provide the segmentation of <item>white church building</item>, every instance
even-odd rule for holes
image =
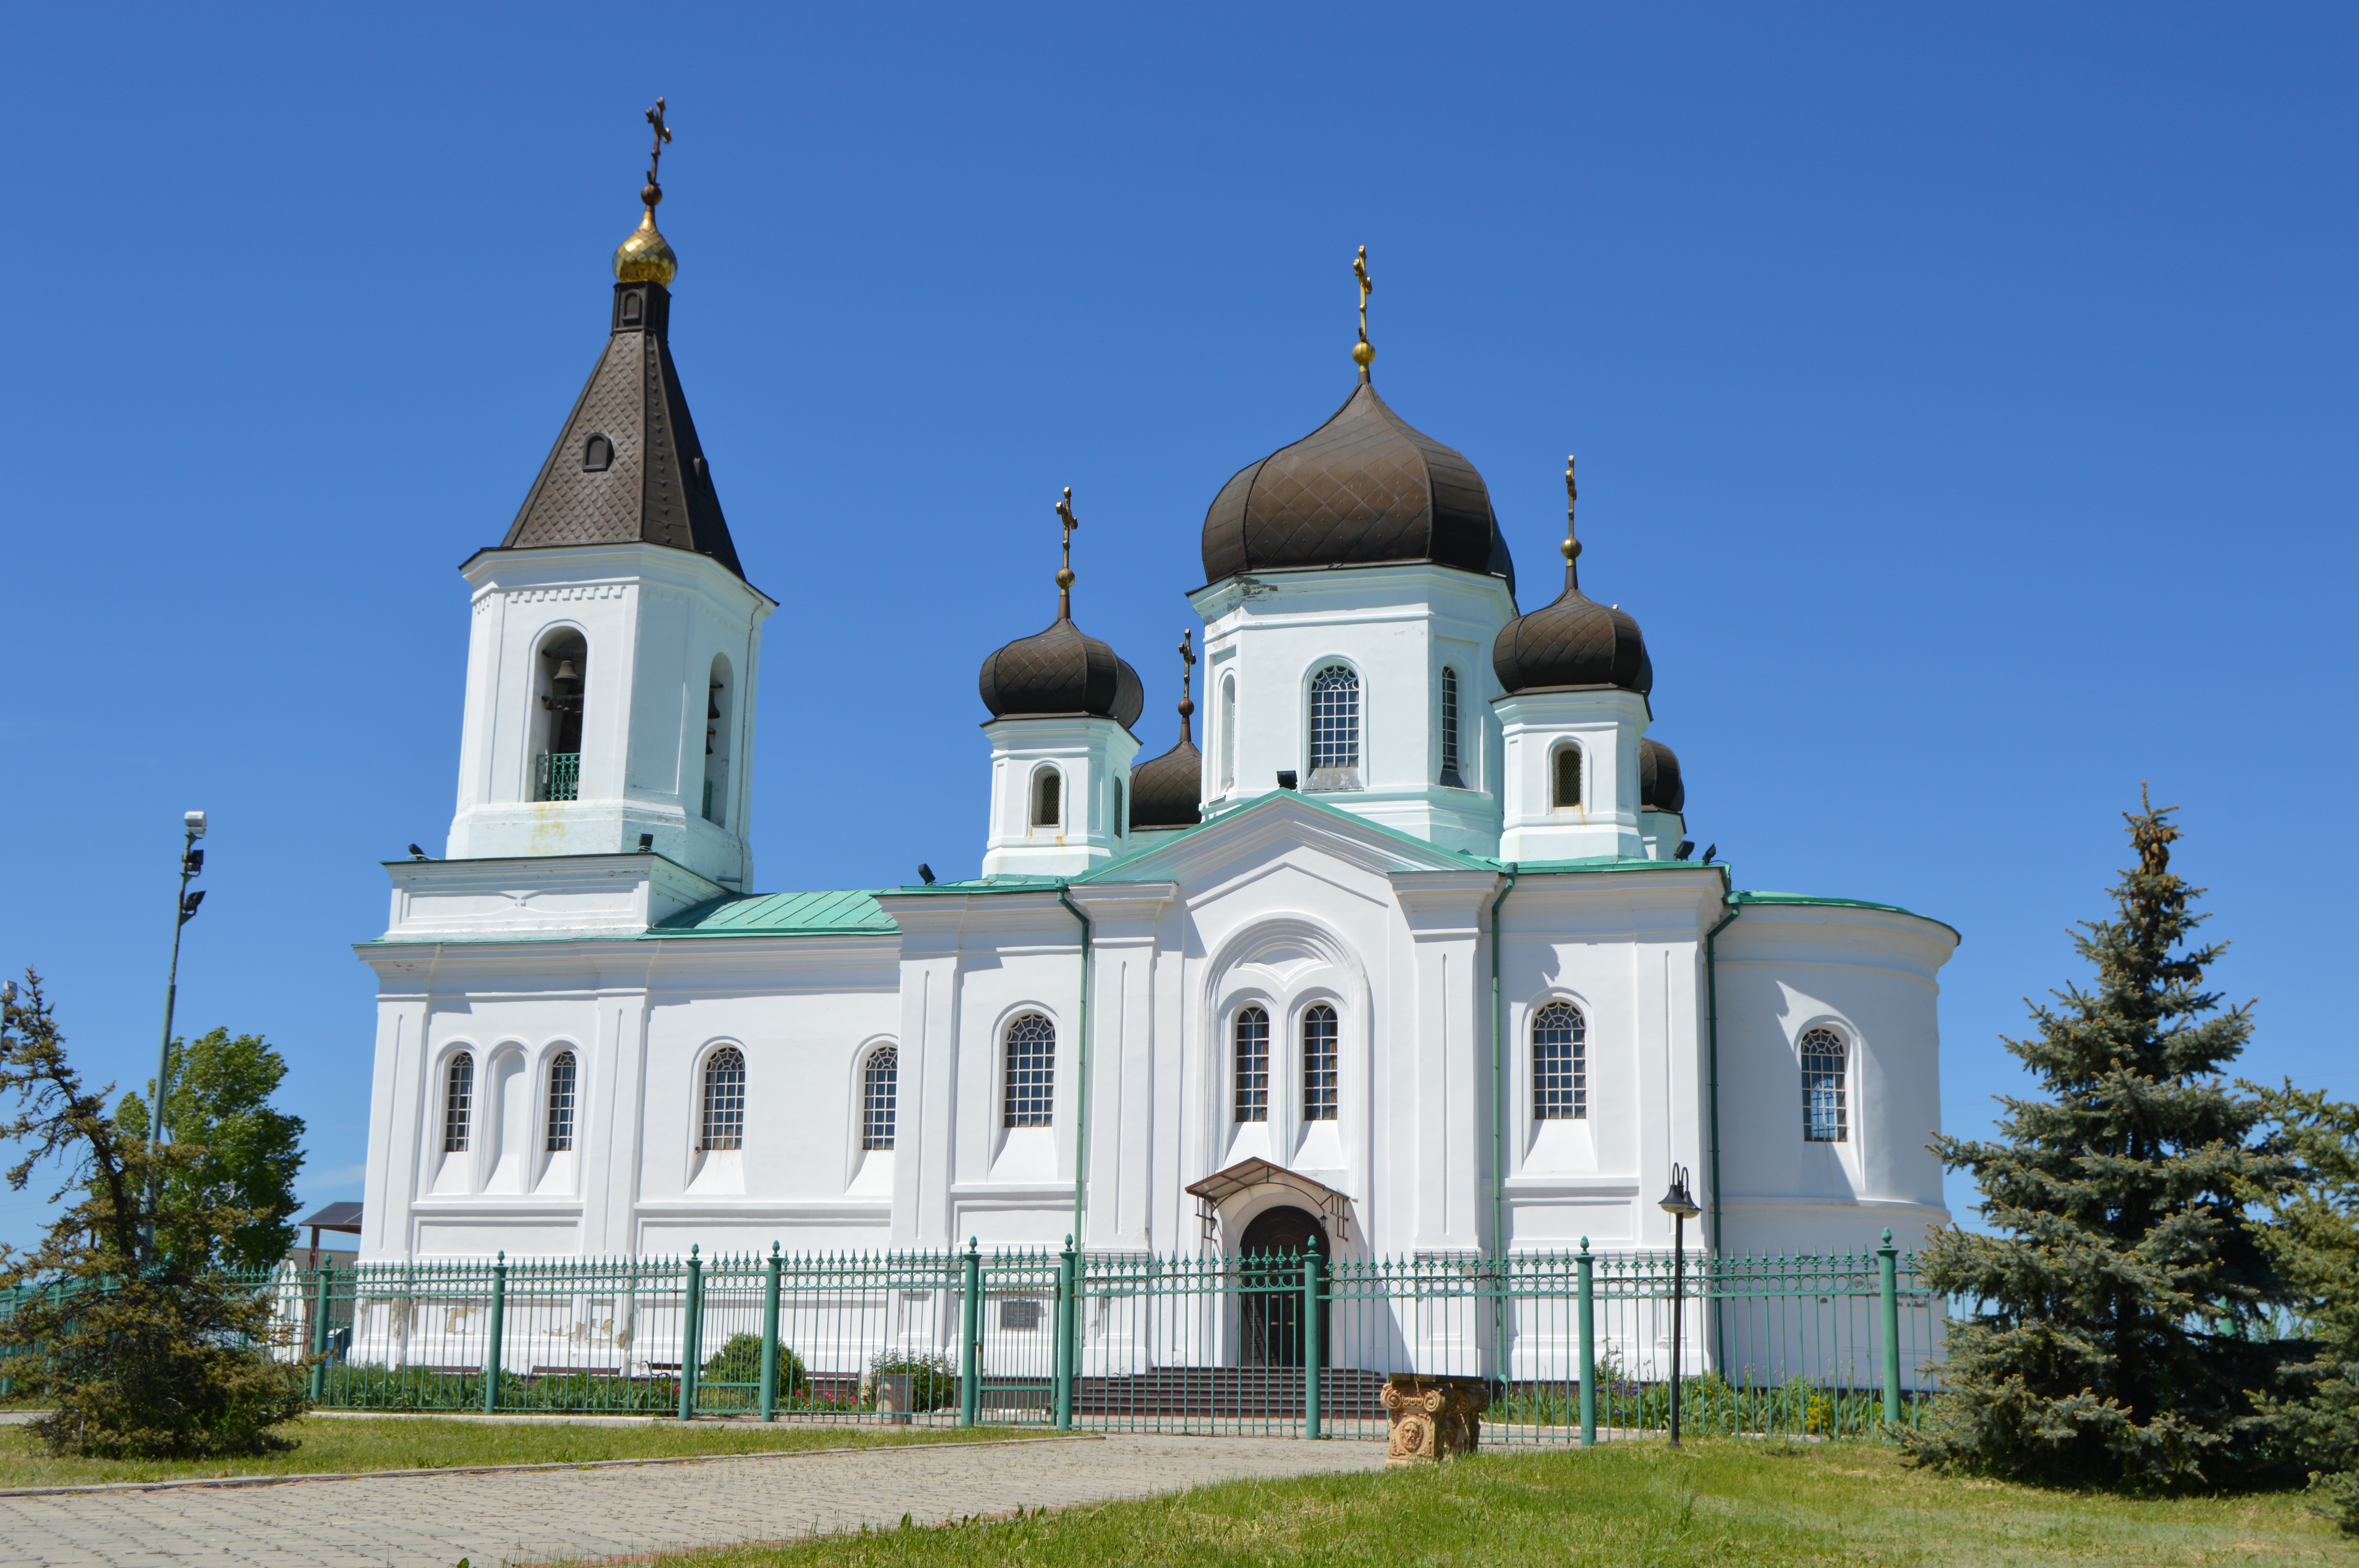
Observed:
[[[650,209],[615,259],[609,339],[506,538],[465,562],[471,630],[456,805],[444,858],[392,861],[389,925],[356,949],[379,983],[362,1260],[738,1252],[1049,1246],[1171,1256],[1322,1243],[1343,1256],[1667,1249],[1672,1224],[1657,1202],[1680,1165],[1704,1213],[1688,1243],[1718,1252],[1865,1250],[1887,1227],[1904,1248],[1948,1218],[1929,1141],[1939,1127],[1938,973],[1958,939],[1943,924],[1875,902],[1734,890],[1726,867],[1693,857],[1679,761],[1654,735],[1652,668],[1636,620],[1583,594],[1568,535],[1562,589],[1527,613],[1482,475],[1378,395],[1364,334],[1347,397],[1311,434],[1242,468],[1212,496],[1201,534],[1203,750],[1183,696],[1173,747],[1142,762],[1140,677],[1074,622],[1066,571],[1053,622],[981,658],[983,727],[969,805],[985,848],[979,879],[855,890],[769,891],[755,873],[752,781],[766,596],[744,573],[667,345],[675,261]],[[749,536],[783,555],[788,522]]]

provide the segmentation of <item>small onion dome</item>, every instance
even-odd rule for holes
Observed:
[[[979,681],[981,699],[995,718],[1080,715],[1111,718],[1129,729],[1143,710],[1144,690],[1136,672],[1103,643],[1082,633],[1068,617],[1060,616],[1048,630],[999,648],[983,663]]]
[[[1310,435],[1239,471],[1224,485],[1207,511],[1201,554],[1208,583],[1252,570],[1426,561],[1515,582],[1513,563],[1495,520],[1484,481],[1466,458],[1410,427],[1377,395],[1364,369],[1353,394],[1329,420]]]
[[[646,205],[642,222],[614,252],[612,262],[613,274],[618,282],[650,281],[669,287],[677,275],[678,256],[656,226],[655,207],[662,200],[662,190],[651,181],[641,192]]]
[[[1640,807],[1677,815],[1684,809],[1684,788],[1678,757],[1670,748],[1650,738],[1641,738],[1639,760]]]
[[[1202,758],[1185,727],[1179,741],[1168,752],[1131,770],[1130,824],[1132,828],[1188,827],[1200,824]]]
[[[1636,621],[1622,611],[1595,603],[1571,583],[1553,602],[1508,622],[1496,636],[1493,652],[1494,672],[1507,693],[1569,687],[1616,687],[1647,695],[1652,688],[1652,666]]]

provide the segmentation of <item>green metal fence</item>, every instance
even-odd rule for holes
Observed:
[[[1682,1346],[1682,1428],[1705,1433],[1864,1437],[1912,1422],[1939,1383],[1945,1306],[1886,1237],[1883,1249],[1855,1255],[1687,1260],[1678,1297],[1671,1260],[1658,1254],[1546,1252],[1487,1255],[1197,1257],[1032,1250],[701,1257],[372,1263],[255,1275],[320,1404],[339,1409],[614,1411],[856,1422],[973,1423],[1346,1437],[1381,1436],[1385,1379],[1398,1373],[1472,1379],[1488,1397],[1486,1444],[1570,1444],[1668,1424],[1674,1309]]]

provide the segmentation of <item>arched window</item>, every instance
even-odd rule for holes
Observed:
[[[577,1068],[575,1054],[568,1050],[554,1056],[549,1064],[546,1124],[545,1151],[549,1152],[569,1152],[573,1148]]]
[[[614,443],[604,435],[592,433],[584,443],[582,467],[585,471],[603,471],[611,468],[614,457]]]
[[[1569,1003],[1555,1000],[1538,1010],[1532,1023],[1533,1114],[1536,1119],[1574,1119],[1587,1117],[1585,1022],[1580,1011]]]
[[[889,1151],[895,1149],[897,1065],[897,1050],[888,1044],[870,1054],[864,1072],[862,1149]]]
[[[1053,1024],[1042,1015],[1027,1012],[1010,1024],[1006,1037],[1004,1125],[1007,1128],[1048,1126],[1052,1122],[1054,1063],[1056,1041]]]
[[[742,1149],[745,1096],[745,1067],[743,1054],[734,1047],[717,1051],[709,1058],[704,1070],[700,1149],[707,1152]]]
[[[1117,779],[1113,782],[1114,815],[1114,831],[1117,837],[1125,836],[1127,818],[1125,807],[1125,789],[1123,781]]]
[[[725,655],[715,655],[711,667],[708,685],[708,710],[705,719],[705,757],[702,783],[701,815],[704,820],[719,825],[726,823],[728,808],[728,787],[733,733],[733,686],[731,666]]]
[[[580,633],[565,629],[549,638],[540,650],[538,676],[539,714],[536,718],[534,797],[535,801],[569,801],[578,798],[587,665],[586,643]]]
[[[1455,669],[1445,666],[1441,672],[1440,691],[1440,765],[1439,782],[1447,786],[1464,787],[1461,768],[1461,723],[1459,678]]]
[[[1055,767],[1044,767],[1035,774],[1031,795],[1030,826],[1035,828],[1058,827],[1060,821],[1061,776]]]
[[[1310,685],[1310,773],[1308,789],[1358,789],[1360,783],[1360,682],[1355,671],[1337,664],[1321,670]]]
[[[1582,805],[1582,752],[1577,744],[1566,743],[1553,753],[1551,803],[1554,809],[1575,809]]]
[[[445,1153],[465,1152],[469,1146],[473,1080],[473,1064],[471,1053],[461,1052],[451,1058],[447,1070],[444,1123],[443,1150]]]
[[[1312,1006],[1304,1013],[1302,1026],[1303,1065],[1303,1118],[1307,1122],[1337,1119],[1338,1023],[1335,1009],[1323,1003]]]
[[[1267,1120],[1269,1023],[1268,1011],[1258,1006],[1247,1006],[1238,1013],[1234,1026],[1234,1118],[1239,1122],[1260,1122]]]
[[[1234,675],[1223,678],[1219,721],[1221,732],[1221,786],[1223,794],[1234,788],[1236,775],[1236,684]]]
[[[1806,1141],[1841,1142],[1846,1141],[1847,1122],[1845,1076],[1845,1046],[1841,1037],[1830,1029],[1815,1028],[1802,1035],[1800,1049]]]

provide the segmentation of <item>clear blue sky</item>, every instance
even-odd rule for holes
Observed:
[[[2210,889],[2227,993],[2261,999],[2249,1069],[2359,1093],[2338,807],[2353,774],[2354,14],[2349,7],[2138,5],[2053,7],[569,7],[33,8],[12,22],[10,509],[0,648],[6,701],[5,967],[38,967],[90,1069],[131,1085],[152,1070],[180,811],[212,811],[210,901],[188,932],[180,1021],[266,1033],[293,1064],[287,1098],[311,1124],[306,1201],[359,1196],[373,1027],[372,979],[348,950],[385,924],[383,859],[441,842],[452,807],[468,600],[456,564],[505,532],[606,335],[609,252],[636,222],[647,103],[670,99],[663,226],[681,254],[672,341],[747,574],[783,604],[767,631],[753,807],[763,888],[862,887],[976,869],[986,796],[976,665],[1052,616],[1057,487],[1076,490],[1077,616],[1147,674],[1150,753],[1169,743],[1169,689],[1204,506],[1233,470],[1319,424],[1350,386],[1353,245],[1370,247],[1378,380],[1395,407],[1483,470],[1536,603],[1549,595],[1565,452],[1582,454],[1584,586],[1637,615],[1656,659],[1655,731],[1685,759],[1691,826],[1751,886],[1897,902],[1964,932],[1941,1001],[1948,1125],[1973,1130],[2019,1075],[1998,1044],[2034,995],[2077,974],[2065,927],[2100,913],[2141,781],[2185,812],[2184,869]],[[0,1193],[0,1239],[27,1240],[41,1206]]]

